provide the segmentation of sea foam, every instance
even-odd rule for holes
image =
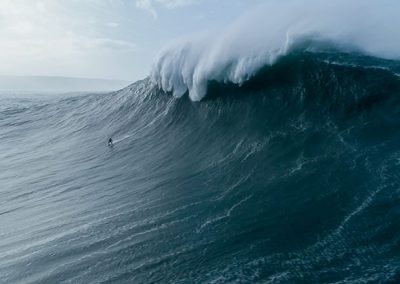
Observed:
[[[366,0],[306,1],[290,0],[288,1],[269,1],[247,12],[227,27],[214,33],[208,33],[193,37],[179,40],[172,43],[161,51],[154,62],[150,76],[153,82],[166,92],[172,92],[174,96],[180,97],[188,92],[191,99],[195,101],[201,100],[206,94],[208,81],[229,82],[240,85],[253,76],[264,66],[273,64],[278,58],[290,52],[304,42],[309,43],[301,46],[309,51],[318,51],[322,42],[330,42],[334,48],[344,51],[357,51],[383,58],[400,59],[400,35],[399,22],[400,2],[387,0],[380,1]]]

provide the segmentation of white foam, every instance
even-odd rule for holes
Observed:
[[[203,223],[197,231],[198,233],[200,232],[206,227],[210,225],[220,221],[224,219],[229,218],[234,210],[253,197],[253,195],[249,195],[235,204],[227,210],[222,214],[214,217],[215,218],[209,219],[204,223]]]
[[[131,137],[133,135],[127,135],[123,137],[115,140],[114,139],[113,143],[116,144],[125,140]]]
[[[323,1],[311,0],[307,1],[293,0],[281,1],[271,0],[253,10],[249,11],[231,25],[222,30],[176,42],[165,48],[156,59],[151,72],[152,81],[165,91],[172,92],[177,97],[181,97],[188,91],[191,99],[195,101],[201,100],[205,96],[208,81],[231,82],[240,85],[254,75],[262,67],[273,63],[281,56],[287,53],[300,42],[306,39],[312,39],[319,42],[323,41],[334,42],[336,47],[348,50],[357,49],[369,54],[385,58],[400,58],[400,36],[399,21],[400,1],[381,0],[346,0]],[[311,45],[307,47],[311,50],[317,47]]]

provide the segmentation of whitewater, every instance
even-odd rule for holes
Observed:
[[[310,1],[303,5],[296,1],[285,2],[271,1],[239,19],[218,36],[209,33],[176,42],[159,53],[149,77],[115,92],[72,95],[37,95],[0,93],[0,283],[398,283],[400,279],[400,72],[398,32],[395,22],[399,6],[396,2],[388,6],[372,1],[336,1],[325,3]],[[115,147],[106,147],[109,137],[113,138]]]
[[[337,50],[349,52],[357,52],[389,59],[400,59],[400,36],[398,14],[400,10],[400,3],[392,1],[355,0],[319,1],[312,0],[308,1],[288,0],[290,1],[268,1],[264,4],[248,12],[232,24],[224,29],[175,41],[161,51],[154,63],[151,75],[152,81],[166,92],[172,92],[175,97],[182,97],[187,91],[192,100],[197,101],[202,99],[206,95],[208,82],[212,81],[223,82],[230,82],[240,85],[256,74],[263,67],[274,64],[279,58],[295,50],[312,51]]]

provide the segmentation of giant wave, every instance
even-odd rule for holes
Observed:
[[[0,229],[0,261],[1,281],[9,283],[261,283],[398,283],[400,279],[400,174],[400,61],[389,59],[396,57],[395,43],[384,41],[352,47],[331,38],[305,37],[282,49],[280,43],[286,42],[286,33],[279,33],[276,48],[266,49],[264,41],[249,52],[250,39],[226,41],[227,35],[209,45],[207,40],[191,41],[162,53],[153,70],[152,76],[113,93],[49,97],[30,97],[0,96]],[[109,137],[114,137],[115,145],[111,148],[105,146]],[[237,49],[229,43],[243,44],[243,49]],[[276,8],[290,5],[275,2]],[[366,7],[372,7],[372,1],[366,1]],[[176,99],[186,93],[191,97]]]
[[[49,283],[62,282],[208,283],[377,282],[396,283],[399,279],[399,244],[400,132],[400,101],[399,62],[350,53],[332,53],[298,52],[282,57],[272,66],[264,68],[241,85],[209,81],[206,98],[199,104],[185,98],[177,99],[161,90],[147,78],[113,94],[96,94],[63,98],[1,98],[0,117],[0,165],[1,195],[0,228],[0,271],[5,282]],[[113,149],[105,147],[109,136],[116,140]]]
[[[363,1],[354,0],[348,1],[298,1],[269,1],[244,15],[227,28],[176,42],[164,49],[159,55],[154,64],[151,74],[152,81],[165,91],[171,92],[177,97],[182,97],[187,91],[192,100],[197,101],[202,99],[207,93],[207,85],[209,81],[230,82],[240,85],[252,77],[262,68],[268,65],[273,65],[280,57],[299,49],[305,51],[320,51],[328,48],[343,51],[358,51],[368,55],[396,59],[400,58],[400,31],[398,27],[398,11],[400,11],[400,3],[391,1],[375,1],[371,0]]]

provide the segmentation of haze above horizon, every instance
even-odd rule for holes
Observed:
[[[5,75],[30,76],[51,76],[116,79],[133,82],[147,76],[155,56],[163,46],[177,38],[220,28],[231,22],[251,6],[259,4],[261,0],[244,1],[240,0],[223,0],[218,2],[211,0],[85,0],[78,1],[43,0],[1,0],[0,6],[0,74]]]

